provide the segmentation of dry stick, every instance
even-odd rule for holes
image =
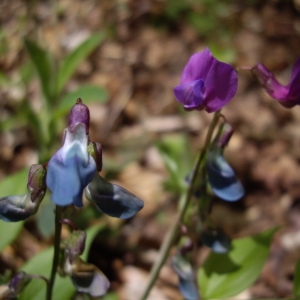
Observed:
[[[160,249],[158,260],[154,264],[151,270],[146,288],[140,300],[146,300],[158,276],[160,271],[166,260],[169,254],[170,250],[173,245],[174,241],[177,236],[178,229],[183,220],[185,213],[192,198],[194,194],[195,189],[195,185],[197,177],[203,166],[203,162],[207,152],[209,148],[213,133],[218,121],[220,114],[220,110],[215,113],[207,134],[204,146],[199,155],[196,164],[193,174],[190,187],[187,193],[182,207],[179,213],[174,222],[170,228],[166,236]]]
[[[60,206],[56,205],[55,216],[55,233],[54,250],[54,254],[52,263],[52,267],[51,274],[48,286],[47,287],[46,298],[47,300],[51,300],[52,298],[52,294],[56,275],[57,269],[59,263],[60,245],[62,223],[60,222],[62,209]]]

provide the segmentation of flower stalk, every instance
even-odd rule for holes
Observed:
[[[59,262],[60,249],[61,237],[61,233],[62,225],[61,221],[62,207],[56,205],[55,214],[55,227],[54,254],[52,264],[52,268],[49,283],[47,287],[46,296],[46,300],[52,300],[53,286],[54,288],[55,279]]]
[[[184,219],[185,214],[193,196],[196,189],[197,179],[200,173],[202,173],[205,166],[205,158],[210,146],[213,134],[218,122],[220,115],[220,109],[214,115],[208,131],[206,137],[204,146],[201,150],[196,162],[195,169],[192,177],[190,186],[184,198],[183,204],[174,222],[169,229],[161,247],[159,252],[159,256],[157,260],[152,267],[147,285],[142,295],[141,300],[146,300],[155,282],[158,277],[160,271],[166,260],[173,245],[178,237],[179,228]]]

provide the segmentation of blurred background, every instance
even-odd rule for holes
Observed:
[[[176,213],[178,201],[178,179],[183,180],[192,168],[193,161],[204,138],[211,116],[205,112],[185,112],[173,96],[173,88],[179,83],[181,72],[191,54],[209,47],[215,57],[239,69],[239,87],[236,97],[224,108],[223,113],[236,130],[224,154],[238,174],[246,190],[246,195],[242,201],[232,204],[216,201],[213,211],[213,219],[233,238],[247,236],[275,226],[282,226],[274,240],[268,260],[258,281],[249,289],[234,299],[291,297],[294,265],[300,257],[300,112],[299,107],[285,109],[267,95],[248,71],[240,70],[261,62],[274,72],[282,84],[288,83],[293,65],[300,53],[300,0],[185,0],[84,0],[38,1],[0,0],[0,180],[4,180],[37,162],[44,163],[60,147],[63,130],[67,123],[67,113],[78,97],[88,100],[91,116],[91,140],[100,142],[104,150],[103,176],[125,187],[145,201],[145,208],[132,219],[125,222],[106,217],[88,206],[78,213],[77,221],[84,229],[99,221],[106,225],[92,244],[89,260],[102,269],[111,282],[111,299],[137,299],[146,282],[148,273],[167,230]],[[16,270],[37,253],[53,243],[52,205],[46,198],[38,214],[27,222],[19,229],[22,234],[10,245],[5,246],[0,256],[0,271],[3,275],[7,269]],[[182,299],[177,287],[177,277],[167,262],[149,299]],[[51,71],[59,68],[69,55],[89,39],[90,46],[81,52],[81,57],[55,93],[49,92],[49,79],[61,75]],[[166,167],[166,156],[174,162],[179,177],[172,179]],[[202,247],[199,253],[199,265],[209,251]],[[44,65],[45,58],[52,61]],[[26,173],[24,185],[26,191]]]

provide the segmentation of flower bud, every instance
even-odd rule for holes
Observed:
[[[211,248],[214,253],[225,253],[229,251],[231,247],[231,240],[222,230],[218,229],[207,228],[202,231],[201,236],[201,240],[204,245],[210,248]]]
[[[79,230],[76,230],[72,231],[71,235],[68,240],[67,243],[65,251],[67,251],[70,262],[71,264],[75,259],[75,258],[83,253],[85,248],[86,234],[84,231]]]
[[[30,167],[28,179],[28,183],[27,187],[28,189],[31,193],[31,198],[32,202],[39,201],[40,201],[40,198],[43,198],[46,192],[47,187],[46,184],[46,176],[47,172],[45,167],[43,165],[35,164]]]
[[[36,213],[43,198],[46,192],[46,187],[45,183],[46,177],[46,170],[44,166],[35,164],[37,165],[32,165],[29,172],[27,188],[28,190],[27,194],[12,196],[7,196],[0,199],[0,219],[7,222],[15,222],[24,220]]]
[[[86,134],[90,133],[89,132],[90,115],[88,107],[84,104],[82,103],[82,99],[80,98],[78,98],[75,105],[72,108],[69,117],[68,126],[69,130],[73,133],[77,124],[79,123],[83,123],[85,126],[86,130]]]

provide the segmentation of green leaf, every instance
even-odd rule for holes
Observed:
[[[10,223],[0,220],[0,237],[1,235],[0,244],[0,252],[7,246],[11,244],[18,236],[23,226],[23,222],[12,222]]]
[[[59,95],[62,90],[67,82],[73,74],[81,62],[97,47],[104,38],[104,33],[96,33],[88,38],[66,57],[60,68],[58,73],[57,86],[57,95]]]
[[[298,260],[296,264],[294,274],[293,291],[294,297],[296,298],[300,297],[300,260]]]
[[[50,275],[52,265],[53,253],[53,246],[36,255],[22,267],[22,270],[30,274],[36,274],[44,276],[48,278]],[[62,300],[71,299],[72,295],[75,293],[75,289],[72,284],[70,279],[67,277],[62,277],[57,274],[54,287],[53,294],[53,298],[56,300]],[[46,285],[44,281],[37,279],[33,279],[30,283],[25,289],[19,298],[19,300],[36,300],[45,299],[46,291]],[[102,224],[98,224],[98,225],[91,227],[86,231],[87,237],[83,258],[86,259],[93,240],[98,232],[105,226]]]
[[[28,170],[22,170],[22,171],[7,177],[0,182],[0,197],[11,195],[16,195],[23,194],[27,192],[27,186]],[[9,223],[0,220],[0,237],[1,235],[0,244],[0,251],[2,251],[6,246],[11,244],[17,237],[23,226],[23,222]]]
[[[0,197],[2,197],[10,195],[18,195],[27,193],[27,184],[28,178],[29,168],[20,171],[14,174],[7,177],[1,181],[0,182]]]
[[[92,85],[86,85],[81,87],[76,90],[69,93],[62,99],[53,116],[53,120],[69,112],[71,108],[76,102],[77,99],[80,98],[82,99],[84,104],[86,104],[92,102],[97,102],[104,103],[107,101],[108,97],[106,90],[98,86]]]
[[[231,297],[238,294],[253,284],[259,276],[264,263],[268,256],[270,244],[273,236],[277,229],[272,229],[254,236],[238,239],[237,239],[232,242],[233,248],[231,251],[225,254],[219,254],[211,253],[198,273],[198,283],[200,287],[201,295],[203,299],[214,299]]]
[[[47,99],[48,103],[52,101],[54,97],[55,91],[55,77],[54,64],[53,59],[50,53],[42,48],[37,44],[29,39],[25,39],[24,42],[25,47],[36,69],[41,83],[42,89],[46,99]]]

